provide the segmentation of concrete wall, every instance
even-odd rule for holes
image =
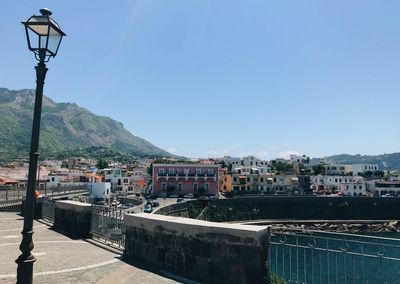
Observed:
[[[321,220],[396,220],[400,219],[400,198],[364,197],[282,197],[279,196],[269,197],[256,196],[258,197],[250,197],[214,200],[209,200],[205,210],[201,214],[200,219],[216,222],[221,222],[245,220],[270,219]],[[171,205],[159,213],[174,214],[175,205]],[[180,210],[181,215],[185,213]]]
[[[141,213],[141,214],[125,215],[126,235],[125,256],[129,258],[162,268],[198,281],[210,283],[266,283],[268,268],[268,229],[265,227],[245,225],[223,224],[183,218]]]
[[[75,238],[84,238],[88,237],[90,232],[91,210],[91,204],[72,201],[56,201],[55,206],[55,210],[54,223],[53,225],[54,229],[62,231],[67,233]]]

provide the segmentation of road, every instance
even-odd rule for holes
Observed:
[[[159,198],[152,200],[157,202],[161,205],[158,207],[154,207],[153,210],[157,210],[159,208],[171,205],[176,203],[177,198],[165,198],[167,199],[160,198]],[[144,206],[146,202],[145,199],[143,203],[139,205],[134,207],[133,209],[129,209],[129,212],[138,213],[144,212],[143,211]]]

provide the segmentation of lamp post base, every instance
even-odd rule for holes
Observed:
[[[20,248],[29,249],[22,251],[23,253],[14,261],[18,264],[17,271],[17,284],[29,284],[33,283],[33,263],[37,260],[30,252],[33,248],[32,236],[34,232],[29,230],[28,232],[22,231],[23,239]]]
[[[36,258],[32,255],[30,255],[25,258],[20,256],[16,261],[18,265],[17,270],[17,284],[32,284],[33,282],[33,264],[36,260]]]

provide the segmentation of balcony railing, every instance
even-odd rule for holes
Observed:
[[[176,173],[172,175],[173,174],[164,173],[166,174],[157,174],[157,178],[187,178],[214,178],[214,180],[217,176],[216,174],[202,173]]]

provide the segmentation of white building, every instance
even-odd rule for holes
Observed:
[[[107,182],[100,182],[98,183],[94,182],[92,183],[88,183],[88,187],[90,194],[95,196],[96,198],[101,199],[107,199],[110,197],[111,193],[111,183]]]
[[[333,193],[342,191],[347,194],[351,192],[351,196],[355,192],[359,195],[360,191],[363,195],[366,195],[366,183],[364,178],[357,176],[335,175],[331,176],[321,175],[311,176],[310,181],[312,190],[316,193],[321,192],[328,192]],[[354,189],[354,185],[359,185],[354,192],[352,191],[346,191],[351,189],[350,188]],[[361,188],[359,187],[360,183],[362,186]]]
[[[352,166],[353,170],[353,174],[356,175],[362,173],[364,173],[368,171],[374,172],[379,170],[378,165],[379,164],[353,164]]]
[[[260,166],[260,167],[268,165],[268,161],[262,160],[257,158],[257,157],[251,155],[245,157],[239,158],[235,157],[225,156],[221,158],[216,158],[215,161],[220,162],[224,162],[227,166],[232,164],[232,168],[243,166],[244,167],[255,167]]]
[[[291,154],[293,155],[290,155],[289,163],[294,164],[308,164],[310,160],[310,158],[304,155],[300,156],[301,155],[297,155]]]
[[[400,196],[400,180],[383,181],[379,180],[375,180],[368,183],[369,187],[369,191],[375,196],[391,195],[392,196]]]
[[[367,185],[365,180],[361,177],[356,177],[352,178],[347,182],[340,183],[339,187],[340,189],[340,193],[345,196],[364,196],[368,195],[367,190]]]
[[[328,175],[344,175],[349,174],[353,172],[353,169],[352,165],[340,164],[325,164],[327,165],[323,165],[325,170],[325,174]]]

